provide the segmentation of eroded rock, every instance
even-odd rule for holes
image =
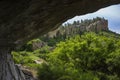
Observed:
[[[19,73],[19,77],[20,76],[24,78],[24,80],[38,80],[36,79],[35,79],[32,73],[29,69],[25,68],[19,64],[16,64],[16,68]]]
[[[98,20],[86,27],[87,31],[93,31],[98,32],[104,30],[104,31],[108,31],[109,30],[108,27],[108,20],[103,19],[99,19],[101,20]]]

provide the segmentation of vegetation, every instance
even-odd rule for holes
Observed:
[[[113,38],[109,38],[105,36],[102,36],[98,34],[92,33],[86,33],[83,35],[79,36],[79,35],[69,39],[64,42],[60,42],[54,50],[50,53],[47,55],[49,56],[46,61],[47,61],[48,64],[43,64],[39,69],[39,78],[43,80],[68,80],[66,79],[75,80],[113,80],[119,80],[120,70],[119,66],[120,66],[119,60],[120,52],[120,40]],[[42,76],[44,75],[45,77]]]
[[[15,61],[15,63],[32,68],[38,71],[38,73],[37,75],[40,80],[120,80],[120,61],[119,63],[120,57],[120,39],[119,41],[120,35],[110,31],[103,31],[95,33],[96,32],[83,32],[79,31],[78,27],[74,28],[71,27],[71,25],[80,24],[89,25],[90,23],[100,19],[102,19],[98,17],[98,18],[91,20],[87,20],[79,22],[77,21],[72,24],[66,24],[65,26],[61,26],[60,28],[53,37],[50,37],[50,34],[47,34],[31,41],[26,44],[18,51],[14,51],[12,54]],[[43,45],[36,49],[33,49],[34,42],[35,43],[42,45],[41,44]],[[36,60],[40,60],[41,62],[42,63],[38,64],[34,61]],[[68,33],[71,32],[70,34]],[[42,44],[45,43],[47,44]]]

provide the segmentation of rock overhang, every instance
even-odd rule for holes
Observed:
[[[87,0],[9,0],[4,0],[0,1],[0,38],[2,40],[9,40],[18,45],[20,45],[26,42],[27,41],[37,37],[51,30],[53,30],[55,29],[61,24],[67,20],[77,15],[81,15],[97,11],[98,9],[106,7],[111,5],[118,4],[120,3],[120,0],[91,0],[93,1]]]

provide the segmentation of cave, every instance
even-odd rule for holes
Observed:
[[[92,2],[89,0],[41,0],[9,0],[11,1],[5,0],[1,0],[0,3],[0,45],[0,80],[25,80],[24,76],[20,71],[15,65],[12,59],[11,52],[13,50],[19,47],[25,43],[26,42],[30,40],[46,33],[55,29],[64,22],[69,19],[72,18],[77,15],[81,15],[97,11],[98,9],[106,7],[111,5],[118,4],[120,3],[120,0],[92,0]]]

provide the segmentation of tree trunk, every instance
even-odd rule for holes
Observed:
[[[24,75],[20,69],[16,67],[12,58],[11,53],[11,49],[8,47],[3,46],[5,47],[0,47],[0,80],[25,80],[25,79]]]

